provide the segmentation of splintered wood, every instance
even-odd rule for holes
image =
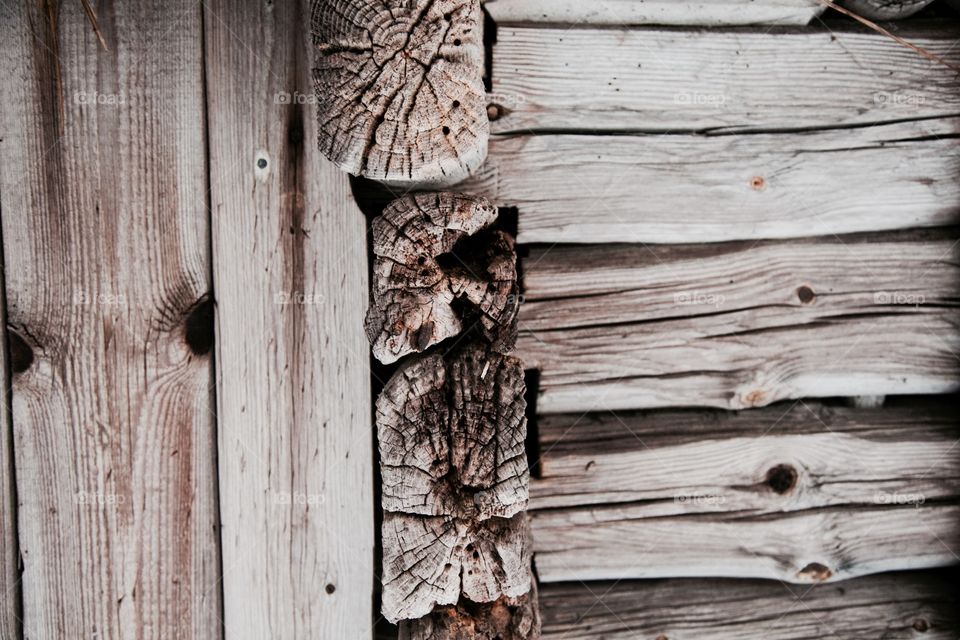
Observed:
[[[410,196],[392,203],[373,223],[375,260],[372,303],[366,328],[376,357],[385,363],[426,349],[458,334],[466,341],[406,360],[387,383],[377,402],[377,425],[381,458],[383,523],[383,615],[392,622],[405,621],[403,633],[412,638],[531,638],[539,634],[539,620],[531,590],[531,542],[526,514],[529,478],[525,449],[526,426],[523,369],[521,361],[506,354],[516,339],[517,289],[513,241],[506,233],[489,229],[498,212],[484,200],[443,193]]]
[[[367,314],[366,327],[375,355],[381,362],[390,363],[409,353],[420,352],[460,332],[467,326],[476,325],[497,349],[512,349],[516,334],[516,319],[519,303],[513,238],[499,230],[483,231],[497,218],[497,210],[484,199],[442,193],[411,196],[393,202],[373,223],[374,278],[372,304]]]
[[[394,183],[449,184],[461,180],[485,160],[489,132],[483,74],[482,15],[479,0],[415,0],[403,3],[387,0],[314,0],[312,30],[318,53],[314,73],[318,112],[320,149],[339,167],[353,174]]]

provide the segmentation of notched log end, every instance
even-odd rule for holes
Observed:
[[[399,640],[531,640],[540,637],[541,624],[538,607],[536,585],[532,584],[530,593],[515,597],[504,596],[490,603],[475,603],[462,597],[457,604],[437,608],[430,614],[414,621],[403,621],[400,626]]]
[[[391,203],[373,223],[374,268],[371,305],[366,317],[366,330],[376,358],[387,365],[408,354],[420,352],[462,332],[476,331],[500,351],[512,350],[517,334],[517,315],[520,299],[516,268],[516,254],[513,239],[504,232],[490,228],[497,218],[497,209],[484,199],[450,193],[432,193],[407,196]]]
[[[483,81],[484,54],[481,27],[483,18],[479,0],[414,0],[404,3],[363,0],[313,0],[312,31],[316,55],[314,74],[321,151],[337,165],[355,175],[395,184],[448,185],[462,180],[481,165],[486,156],[489,130]]]

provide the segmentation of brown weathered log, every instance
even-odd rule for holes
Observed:
[[[455,605],[463,596],[476,603],[490,602],[502,596],[516,597],[529,591],[530,541],[524,510],[527,504],[529,475],[524,448],[526,429],[523,372],[520,362],[477,342],[444,356],[436,354],[411,361],[397,371],[385,387],[376,405],[383,483],[384,528],[383,614],[390,620],[413,619],[429,614],[436,605]]]
[[[541,625],[536,584],[534,580],[529,593],[516,597],[502,597],[490,603],[477,604],[463,598],[455,605],[439,607],[430,614],[414,621],[405,621],[400,624],[399,640],[526,640],[539,637]]]
[[[407,354],[421,352],[445,339],[476,328],[500,351],[510,351],[516,338],[516,316],[519,305],[515,252],[512,238],[503,232],[487,229],[497,218],[497,210],[484,199],[448,193],[413,194],[395,201],[373,223],[374,268],[372,300],[366,321],[366,329],[375,355],[381,362],[390,363]]]
[[[915,14],[933,2],[933,0],[846,0],[843,4],[847,9],[860,16],[872,20],[894,20],[906,18]]]
[[[312,31],[317,52],[314,74],[321,150],[341,168],[353,174],[393,183],[451,184],[462,179],[481,164],[486,154],[489,130],[483,81],[482,15],[479,0],[414,0],[403,3],[379,0],[313,0]]]

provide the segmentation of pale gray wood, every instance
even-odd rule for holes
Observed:
[[[462,597],[475,603],[487,603],[504,596],[515,597],[527,593],[531,585],[528,526],[525,513],[529,477],[524,446],[526,430],[523,369],[519,361],[478,343],[471,343],[453,352],[413,358],[393,374],[377,401],[377,423],[383,485],[383,615],[392,622],[426,617],[437,606],[457,604]]]
[[[23,625],[25,638],[220,638],[221,616],[212,399],[212,306],[205,300],[211,285],[205,161],[201,7],[193,2],[100,3],[96,9],[107,52],[100,45],[80,2],[7,4],[3,10],[0,63],[5,85],[0,97],[0,189],[9,324],[32,351],[33,361],[12,379],[12,409],[17,480],[19,540],[23,563]]]
[[[934,0],[844,0],[842,4],[848,9],[860,16],[872,20],[896,20],[910,17],[932,3]]]
[[[572,29],[568,27],[510,26],[499,29],[492,56],[492,99],[506,109],[492,125],[493,133],[571,130],[645,131],[760,130],[861,125],[902,119],[954,115],[960,112],[960,79],[952,68],[937,64],[884,35],[853,25],[834,25],[829,29],[794,30],[773,34],[768,29],[704,32],[693,30],[639,29]],[[960,64],[960,52],[955,45],[957,25],[949,20],[929,24],[904,24],[897,35],[953,64]]]
[[[219,0],[205,4],[214,270],[219,312],[217,372],[221,514],[223,526],[224,624],[227,638],[371,638],[374,567],[373,459],[368,350],[362,327],[368,289],[365,221],[353,201],[347,176],[323,158],[316,146],[317,124],[311,85],[307,3],[259,3]]]
[[[927,503],[920,505],[827,508],[768,516],[739,512],[649,518],[642,515],[643,505],[612,505],[532,512],[535,562],[541,582],[674,577],[749,577],[773,579],[789,583],[808,584],[845,579],[880,572],[948,566],[958,562],[957,550],[960,546],[960,506]]]
[[[487,164],[458,190],[487,196],[496,204],[517,206],[519,214],[519,243],[645,242],[656,243],[712,242],[743,239],[784,238],[954,224],[960,221],[960,146],[955,138],[960,131],[960,118],[947,118],[860,128],[796,133],[714,136],[676,135],[587,136],[569,135],[493,137]]]
[[[20,338],[17,334],[8,336],[5,322],[0,328],[0,394],[0,465],[0,593],[2,600],[0,607],[0,640],[15,640],[22,637],[20,614],[21,592],[16,522],[16,497],[14,455],[12,448],[12,433],[8,400],[10,360],[20,369],[25,363],[17,352],[20,346]],[[0,318],[6,318],[5,295],[0,291]],[[8,345],[13,358],[7,359]]]
[[[643,25],[648,24],[697,26],[766,25],[805,25],[825,10],[826,6],[816,0],[709,0],[689,1],[667,0],[594,0],[587,2],[583,0],[487,0],[484,6],[498,25],[517,23],[555,23],[582,25]]]
[[[640,413],[542,416],[539,420],[540,476],[531,483],[531,509],[638,502],[637,517],[681,516],[686,514],[748,511],[760,515],[844,505],[892,505],[954,499],[960,495],[960,452],[953,448],[960,434],[951,404],[925,400],[876,409],[853,409],[842,406],[824,406],[810,400],[739,412],[698,410],[649,411]]]
[[[512,350],[516,337],[516,319],[519,300],[513,239],[501,231],[487,229],[497,219],[497,210],[485,199],[443,192],[415,194],[395,200],[372,223],[374,264],[371,302],[365,325],[375,358],[384,363],[391,363],[410,353],[418,353],[464,331],[479,329],[500,352]]]
[[[912,572],[865,577],[838,584],[821,585],[811,589],[786,586],[776,582],[755,580],[687,579],[590,584],[545,585],[542,589],[544,639],[577,638],[585,640],[635,640],[639,638],[679,640],[820,640],[824,638],[882,638],[889,640],[937,639],[955,640],[959,624],[954,584],[939,572]]]
[[[486,154],[489,131],[482,77],[484,66],[482,16],[479,0],[415,0],[401,3],[390,0],[313,0],[312,31],[317,58],[314,76],[317,89],[320,149],[340,167],[350,173],[391,183],[447,184],[460,180],[481,164]]]
[[[955,355],[960,349],[956,289],[960,249],[953,239],[903,240],[888,236],[791,242],[655,248],[636,245],[555,248],[533,253],[522,263],[527,296],[521,308],[517,353],[527,367],[541,370],[538,411],[545,413],[675,406],[707,406],[732,409],[760,406],[788,398],[954,392],[960,385]]]

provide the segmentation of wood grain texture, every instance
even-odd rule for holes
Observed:
[[[957,563],[960,546],[960,505],[928,503],[918,505],[827,508],[801,511],[782,515],[756,515],[741,512],[692,514],[681,517],[644,517],[642,504],[611,505],[531,512],[536,567],[541,582],[674,577],[749,577],[774,579],[789,583],[810,584],[890,571],[948,566]]]
[[[578,638],[585,640],[629,640],[655,638],[674,640],[770,640],[819,640],[823,638],[883,638],[887,640],[937,639],[953,640],[960,625],[952,577],[938,571],[901,573],[866,577],[839,584],[827,584],[809,588],[788,587],[776,582],[755,580],[689,579],[611,583],[544,585],[541,597],[545,639]]]
[[[960,498],[960,453],[952,446],[960,437],[960,430],[949,402],[939,403],[926,400],[873,409],[853,409],[807,401],[738,412],[695,410],[677,410],[614,414],[545,416],[539,420],[540,476],[531,483],[531,509],[643,501],[643,508],[637,511],[646,517],[679,516],[696,513],[744,511],[767,514],[843,505],[881,505]]]
[[[958,247],[953,238],[914,240],[882,235],[786,242],[652,248],[647,246],[561,247],[534,252],[522,262],[526,285],[517,352],[527,368],[540,369],[539,413],[680,406],[706,406],[731,409],[761,406],[786,398],[952,392],[958,388],[960,369],[954,354],[960,349],[956,300]]]
[[[895,20],[910,17],[932,3],[934,0],[844,0],[842,4],[851,11],[862,17],[872,20]]]
[[[486,199],[443,192],[410,195],[394,201],[372,223],[374,264],[373,268],[372,301],[367,313],[365,326],[375,357],[383,363],[391,363],[410,353],[418,353],[464,331],[477,330],[498,350],[506,352],[513,348],[517,332],[516,320],[519,303],[515,251],[512,237],[501,231],[488,228],[497,219],[497,210]]]
[[[436,606],[455,605],[463,598],[475,603],[487,603],[504,596],[513,598],[527,593],[531,585],[528,524],[524,512],[527,504],[529,475],[524,447],[526,428],[523,370],[520,361],[498,353],[484,343],[470,343],[451,352],[414,358],[396,371],[377,400],[377,423],[383,485],[383,615],[392,622],[427,617]]]
[[[842,23],[814,29],[791,29],[771,35],[770,29],[715,31],[648,29],[581,29],[514,26],[499,29],[493,52],[492,99],[506,107],[501,117],[491,124],[493,133],[541,131],[739,131],[863,125],[896,120],[948,116],[960,112],[960,81],[956,73],[873,31]],[[955,46],[957,26],[948,20],[904,25],[897,34],[954,64],[960,64],[960,53]]]
[[[0,640],[18,640],[23,637],[20,616],[21,590],[19,565],[20,559],[17,538],[15,472],[10,408],[8,404],[10,385],[9,375],[15,362],[18,370],[25,364],[18,353],[22,341],[18,335],[8,335],[5,323],[0,326],[0,380],[2,392],[0,399],[0,473],[0,593],[2,597],[0,604]],[[6,318],[5,294],[0,293],[0,318]],[[8,359],[8,350],[12,356]]]
[[[210,287],[206,185],[201,13],[198,4],[174,1],[98,5],[99,24],[110,51],[101,48],[80,3],[6,5],[2,22],[2,77],[6,80],[0,101],[0,188],[9,323],[33,358],[12,380],[12,394],[25,638],[220,638],[219,568],[212,401],[212,307],[204,301]],[[178,16],[176,28],[167,27],[170,15]]]
[[[486,196],[497,205],[518,207],[520,243],[648,242],[653,243],[685,243],[767,238],[784,238],[954,224],[960,221],[960,143],[960,118],[945,118],[860,128],[794,133],[704,136],[698,135],[640,135],[618,136],[556,135],[492,137],[488,161],[476,175],[456,189]]]
[[[479,604],[463,599],[455,605],[439,607],[428,615],[416,620],[400,622],[399,629],[399,640],[435,640],[439,638],[446,640],[525,640],[539,638],[541,627],[536,583],[534,579],[529,593],[515,597],[502,597],[492,602]]]
[[[693,26],[768,25],[805,25],[824,11],[825,6],[815,0],[710,0],[688,1],[666,0],[595,0],[589,3],[578,0],[489,0],[484,4],[487,10],[498,25],[520,23],[539,23],[589,25],[644,25],[648,24]]]
[[[367,346],[362,327],[368,292],[365,221],[351,198],[348,177],[323,158],[316,147],[317,127],[311,82],[307,3],[254,3],[225,0],[205,4],[214,270],[219,312],[217,372],[225,637],[230,638],[371,638],[374,570],[373,441]]]
[[[317,92],[320,149],[340,167],[353,174],[396,184],[448,184],[462,179],[481,164],[486,154],[489,131],[482,77],[484,61],[480,0],[415,0],[403,3],[392,0],[314,0],[311,25],[317,58],[314,76]]]

